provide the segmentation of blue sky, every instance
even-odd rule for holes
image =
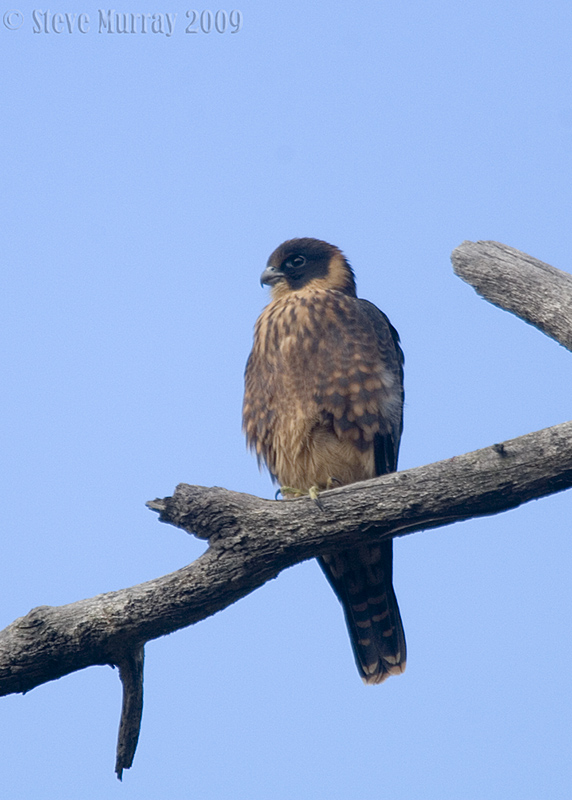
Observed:
[[[244,447],[240,421],[243,371],[256,317],[267,300],[258,280],[269,253],[285,238],[314,235],[342,247],[355,268],[359,293],[381,307],[399,330],[406,356],[406,406],[400,465],[405,469],[465,452],[569,419],[572,355],[525,323],[485,303],[451,272],[450,251],[465,239],[495,239],[570,272],[572,263],[572,7],[566,2],[399,3],[242,3],[242,29],[220,33],[187,33],[186,6],[121,6],[120,13],[177,15],[171,33],[100,33],[98,7],[74,1],[51,9],[49,32],[34,33],[33,6],[3,7],[0,31],[1,96],[2,343],[1,436],[4,533],[0,558],[2,626],[39,604],[59,605],[150,579],[190,563],[205,545],[158,521],[144,501],[171,494],[177,482],[217,485],[270,497],[274,489]],[[378,687],[364,687],[357,675],[339,605],[314,561],[299,565],[212,619],[148,645],[143,728],[136,760],[120,786],[112,771],[121,692],[116,672],[99,666],[2,701],[2,787],[10,800],[187,797],[247,799],[392,797],[396,800],[568,799],[571,790],[570,735],[571,594],[570,494],[565,493],[502,515],[406,537],[396,543],[395,582],[409,645],[408,671]],[[88,30],[67,32],[65,14],[89,16]]]

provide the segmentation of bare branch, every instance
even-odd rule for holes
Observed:
[[[469,284],[488,301],[516,315],[536,327],[568,349],[572,351],[572,275],[557,269],[511,247],[492,241],[465,242],[453,251],[451,258],[455,273]]]
[[[119,665],[124,694],[116,761],[118,778],[132,763],[140,727],[143,698],[143,645],[148,641],[204,619],[241,598],[295,563],[341,548],[424,530],[479,516],[498,513],[572,486],[572,421],[448,460],[322,493],[319,505],[307,497],[280,503],[222,489],[180,484],[172,497],[147,503],[162,519],[210,542],[207,551],[193,563],[178,571],[142,584],[59,607],[39,606],[0,632],[0,695],[26,691],[71,672],[96,664]],[[494,242],[463,243],[452,255],[455,271],[489,301],[517,315],[572,350],[572,277],[513,249]]]
[[[199,621],[243,597],[291,565],[330,551],[371,540],[373,525],[377,539],[398,536],[478,516],[496,513],[572,486],[572,421],[465,455],[322,493],[322,510],[307,497],[285,502],[266,500],[222,489],[180,485],[172,498],[150,503],[163,520],[210,540],[208,551],[192,564],[176,572],[133,587],[59,607],[38,607],[0,632],[0,695],[26,691],[40,684],[94,664],[124,664],[125,654],[143,643]]]
[[[143,706],[143,681],[144,647],[140,646],[129,652],[119,664],[120,677],[123,688],[123,698],[120,724],[118,736],[115,771],[119,780],[122,780],[123,770],[131,767],[138,741],[141,723]]]

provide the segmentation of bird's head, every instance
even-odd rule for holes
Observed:
[[[356,296],[356,289],[353,270],[341,251],[336,247],[323,241],[311,238],[301,238],[285,241],[271,254],[261,278],[261,284],[270,286],[274,300],[289,293],[307,289],[334,289],[352,296]]]

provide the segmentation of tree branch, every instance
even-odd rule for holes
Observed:
[[[511,247],[493,241],[465,242],[453,251],[451,258],[455,273],[474,288],[484,299],[512,313],[536,327],[568,349],[572,351],[572,276]]]
[[[399,536],[487,514],[494,514],[572,486],[572,422],[568,422],[448,460],[322,493],[320,507],[308,497],[281,503],[221,489],[180,484],[172,497],[148,503],[149,508],[158,512],[161,519],[209,541],[209,548],[198,560],[176,572],[126,589],[59,607],[39,606],[0,632],[0,695],[26,691],[71,672],[96,664],[119,665],[124,691],[116,764],[118,777],[131,765],[137,742],[143,702],[143,643],[208,617],[246,595],[289,566],[315,556],[368,541]],[[464,243],[451,255],[457,273],[487,299],[525,319],[572,350],[572,277],[513,249],[494,242]]]
[[[123,696],[121,716],[116,753],[116,762],[115,771],[119,780],[122,780],[123,769],[131,768],[139,736],[143,706],[143,682],[144,646],[139,646],[130,651],[119,664],[119,673],[123,688]]]
[[[27,691],[42,683],[94,664],[123,664],[127,652],[151,640],[204,619],[246,595],[291,565],[333,550],[371,541],[371,528],[375,525],[376,539],[395,537],[513,508],[525,502],[572,487],[572,422],[568,422],[447,460],[321,493],[321,509],[307,497],[281,503],[223,489],[179,484],[173,497],[152,501],[148,507],[160,512],[160,519],[209,540],[209,550],[190,565],[171,574],[138,585],[60,607],[39,606],[0,632],[0,695]]]

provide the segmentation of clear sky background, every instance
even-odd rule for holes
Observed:
[[[258,281],[268,255],[282,240],[303,235],[324,238],[342,248],[355,268],[359,292],[386,312],[400,333],[406,357],[406,404],[401,469],[447,458],[569,419],[572,355],[533,328],[483,301],[451,272],[450,252],[465,239],[498,239],[566,271],[572,271],[572,7],[569,0],[505,2],[241,3],[242,30],[188,33],[185,5],[126,5],[119,12],[177,14],[173,33],[99,33],[98,6],[71,0],[49,12],[89,15],[88,29],[34,31],[33,6],[25,2],[0,25],[2,377],[0,391],[3,516],[0,568],[2,626],[40,604],[58,605],[138,583],[182,567],[203,552],[204,544],[157,520],[144,501],[171,494],[177,482],[218,485],[271,498],[274,489],[245,449],[240,422],[243,372],[255,320],[267,298]],[[571,797],[571,494],[564,493],[501,515],[406,537],[396,542],[395,581],[409,645],[408,671],[378,687],[365,687],[358,678],[339,605],[314,561],[297,566],[213,618],[147,645],[144,722],[135,764],[119,785],[112,770],[121,694],[116,670],[94,667],[0,702],[1,795],[12,800],[182,799],[389,798],[396,800],[558,800]]]

